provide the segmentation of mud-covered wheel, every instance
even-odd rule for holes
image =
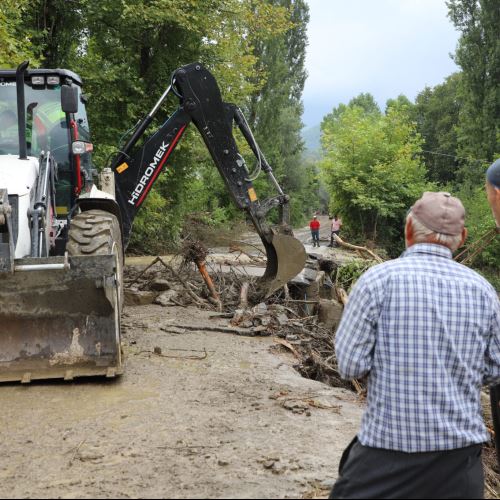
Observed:
[[[120,312],[123,306],[123,250],[120,225],[116,216],[108,212],[101,210],[90,210],[76,215],[71,221],[68,236],[67,252],[70,256],[83,255],[91,256],[102,255],[115,255],[116,259],[116,278]]]
[[[115,329],[118,367],[122,367],[121,330],[121,314],[124,302],[123,281],[123,269],[124,259],[120,224],[115,216],[108,212],[100,210],[90,210],[76,215],[71,221],[68,236],[67,251],[70,256],[88,256],[111,255],[115,256],[115,278],[116,288]]]

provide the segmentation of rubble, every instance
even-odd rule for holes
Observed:
[[[154,302],[157,296],[156,292],[148,291],[143,291],[135,289],[125,289],[124,297],[126,306],[142,306],[150,304]]]
[[[150,285],[150,289],[154,291],[161,292],[167,291],[171,289],[171,285],[170,282],[164,279],[156,279],[152,281]]]
[[[343,307],[338,299],[333,280],[337,272],[338,264],[324,256],[310,256],[305,269],[283,289],[273,294],[264,301],[255,301],[259,294],[258,278],[237,272],[231,267],[226,271],[214,268],[204,246],[191,241],[183,245],[182,254],[168,261],[158,258],[143,270],[127,269],[126,282],[127,296],[142,297],[154,295],[153,302],[167,308],[173,305],[184,306],[193,305],[200,308],[214,310],[214,316],[227,318],[227,328],[216,329],[230,334],[254,336],[274,336],[277,340],[276,348],[290,351],[297,359],[296,369],[305,377],[322,381],[332,386],[352,389],[362,392],[362,388],[341,380],[337,368],[333,342],[334,332],[341,318]],[[210,290],[206,279],[198,273],[200,261],[206,265],[214,290]],[[189,325],[185,325],[185,331],[193,330]],[[211,326],[206,326],[205,331],[211,331]]]
[[[339,323],[342,316],[343,310],[343,305],[337,301],[333,300],[325,299],[320,299],[318,309],[318,321],[323,324],[326,328],[330,330],[335,331]]]
[[[160,305],[164,307],[166,307],[170,305],[178,305],[178,301],[176,300],[179,296],[179,292],[173,289],[168,289],[170,290],[165,291],[155,298],[154,303]]]

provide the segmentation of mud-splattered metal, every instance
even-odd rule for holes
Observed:
[[[115,278],[115,256],[78,256],[69,258],[69,269],[53,270],[37,270],[25,272],[0,273],[0,382],[19,381],[26,383],[38,379],[62,378],[70,380],[76,377],[101,375],[113,377],[122,373],[122,364],[120,342],[120,315]],[[64,263],[64,258],[53,258],[16,260],[16,266],[51,265]]]
[[[267,266],[264,276],[262,277],[263,285],[266,290],[266,297],[281,288],[300,273],[303,269],[306,261],[306,253],[303,244],[298,240],[292,236],[283,234],[275,234],[270,244],[262,237],[262,241],[265,247],[267,256]]]

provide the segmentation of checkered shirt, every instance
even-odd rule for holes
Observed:
[[[496,292],[488,282],[472,270],[453,261],[451,251],[438,244],[418,244],[411,247],[398,259],[375,266],[367,271],[354,286],[337,332],[335,342],[340,374],[346,379],[368,377],[367,409],[363,417],[359,440],[365,446],[411,453],[458,449],[487,441],[489,437],[482,418],[480,395],[482,384],[500,383],[500,304]]]

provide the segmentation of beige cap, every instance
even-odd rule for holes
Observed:
[[[465,210],[461,201],[457,198],[446,192],[425,192],[421,198],[415,203],[411,210],[412,214],[424,225],[429,229],[435,232],[450,235],[457,235],[461,234],[464,228],[465,218]]]

